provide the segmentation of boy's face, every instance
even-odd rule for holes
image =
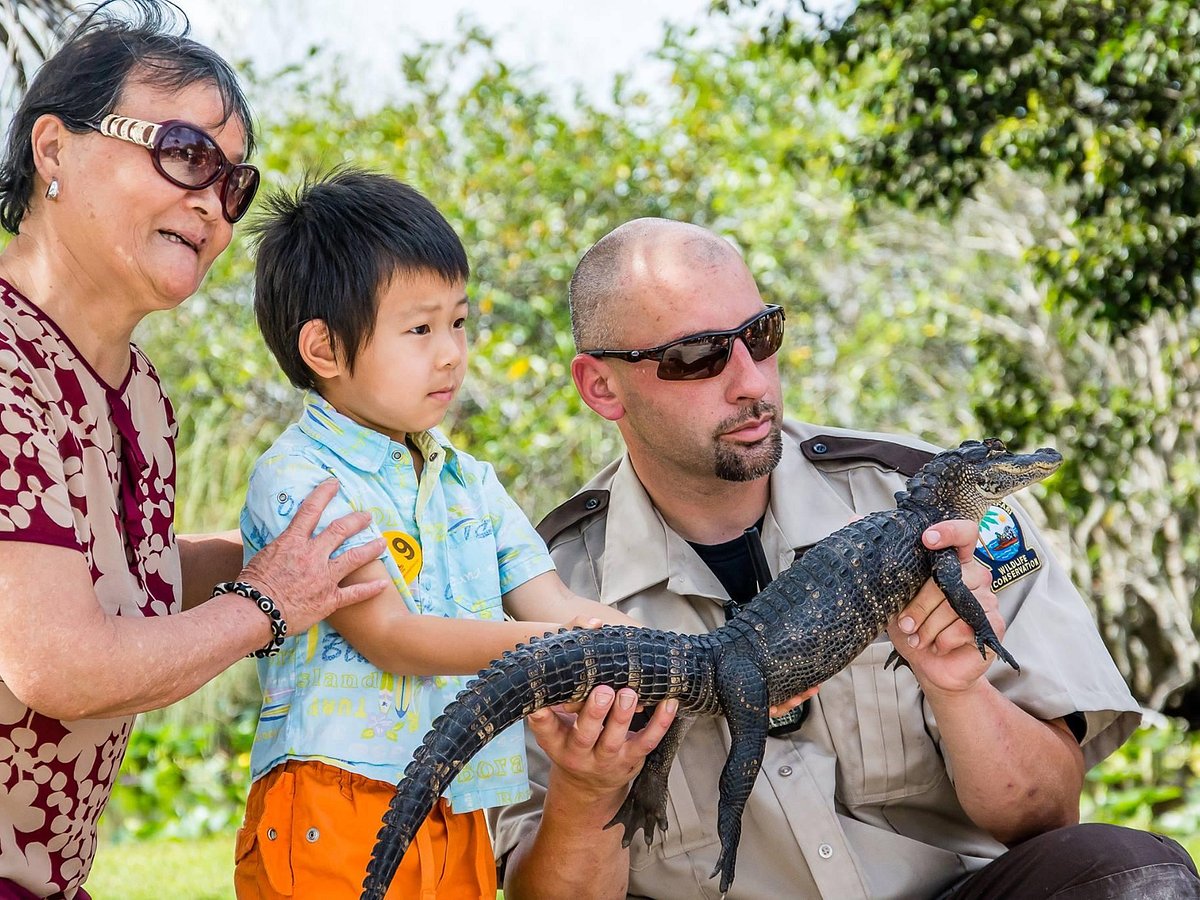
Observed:
[[[468,303],[463,282],[446,283],[437,273],[422,272],[413,274],[397,274],[381,291],[373,334],[357,354],[353,375],[339,362],[338,375],[324,382],[321,393],[336,409],[361,424],[403,443],[408,434],[429,429],[440,423],[465,378],[467,357],[466,326]]]

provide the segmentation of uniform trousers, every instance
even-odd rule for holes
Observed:
[[[1021,843],[939,896],[936,900],[1039,900],[1044,897],[1059,900],[1197,900],[1200,896],[1200,882],[1194,862],[1181,845],[1162,835],[1118,826],[1094,823],[1070,826],[1050,831]]]

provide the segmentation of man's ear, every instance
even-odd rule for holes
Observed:
[[[624,405],[614,388],[614,381],[611,370],[603,360],[584,354],[577,354],[572,361],[571,372],[578,392],[586,405],[608,421],[619,421],[625,414]]]
[[[303,360],[310,370],[320,379],[327,380],[341,374],[341,367],[331,342],[329,332],[325,322],[320,319],[310,319],[302,325],[298,338],[298,349]]]

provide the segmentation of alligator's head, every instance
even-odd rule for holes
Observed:
[[[1026,454],[1015,454],[1008,451],[1002,441],[994,438],[981,441],[966,441],[959,447],[937,455],[907,482],[907,491],[897,494],[897,500],[902,506],[907,501],[936,508],[950,518],[963,518],[978,522],[994,502],[1050,475],[1061,465],[1062,457],[1056,450],[1045,448]]]

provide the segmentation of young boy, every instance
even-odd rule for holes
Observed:
[[[265,340],[292,384],[309,391],[303,412],[254,466],[240,526],[249,556],[285,528],[297,504],[317,484],[335,475],[341,487],[318,527],[351,510],[370,510],[373,525],[343,544],[343,550],[383,534],[389,553],[350,576],[353,583],[385,577],[395,586],[362,603],[343,609],[258,662],[264,700],[251,757],[253,784],[237,840],[235,882],[239,898],[357,898],[383,814],[413,750],[433,720],[475,672],[516,644],[559,627],[558,622],[632,621],[567,591],[535,530],[496,479],[491,467],[456,449],[437,428],[466,376],[467,260],[460,240],[435,207],[415,190],[385,176],[344,170],[289,197],[274,197],[257,254],[255,309]],[[482,809],[528,798],[521,725],[493,740],[454,783],[419,832],[389,891],[388,898],[495,898],[495,866]]]

